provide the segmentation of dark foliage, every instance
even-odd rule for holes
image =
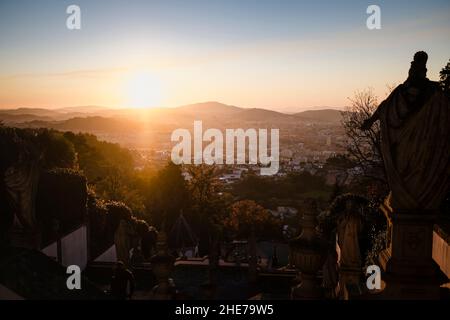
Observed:
[[[242,180],[234,184],[232,192],[235,196],[241,199],[248,199],[257,201],[267,207],[273,207],[274,203],[269,199],[301,199],[307,197],[311,197],[317,194],[317,198],[321,198],[321,194],[327,194],[331,192],[332,188],[326,185],[324,177],[320,175],[313,175],[306,171],[302,172],[289,173],[287,176],[276,179],[258,176],[253,174],[249,174]]]
[[[369,255],[369,253],[378,250],[374,247],[379,246],[379,235],[386,230],[386,222],[384,217],[379,210],[377,204],[370,201],[365,197],[358,195],[347,193],[336,197],[328,209],[329,210],[324,211],[318,216],[319,228],[322,233],[329,241],[333,241],[339,220],[345,217],[348,213],[346,208],[349,201],[353,202],[356,206],[361,217],[362,225],[362,229],[359,240],[361,255],[365,261]]]
[[[114,242],[114,236],[121,220],[129,221],[134,227],[137,234],[141,240],[142,252],[145,258],[150,258],[156,243],[156,239],[157,233],[156,229],[148,225],[147,221],[140,220],[133,216],[131,210],[124,203],[111,201],[105,201],[99,198],[90,190],[88,198],[88,207],[90,226],[90,235],[91,243],[90,252],[93,259],[110,247]]]
[[[48,171],[44,171],[40,176],[36,200],[36,218],[40,225],[42,233],[42,239],[45,244],[55,240],[58,234],[65,234],[73,230],[84,222],[86,217],[87,186],[86,179],[80,172],[69,169],[55,169]]]
[[[181,167],[170,162],[162,169],[158,172],[156,176],[152,178],[148,186],[145,191],[146,197],[145,204],[149,214],[149,217],[152,223],[159,228],[164,224],[167,233],[169,232],[181,212],[188,212],[190,198],[186,183],[182,174]]]
[[[450,95],[450,59],[446,66],[441,69],[440,74],[440,84],[443,90]]]

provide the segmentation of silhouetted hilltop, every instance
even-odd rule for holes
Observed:
[[[324,109],[322,110],[310,110],[297,113],[296,112],[293,116],[297,118],[307,120],[321,121],[334,122],[340,122],[342,117],[341,114],[342,111],[333,109]]]
[[[174,108],[173,109],[178,111],[191,113],[204,114],[218,114],[225,115],[234,114],[245,109],[234,106],[224,104],[217,102],[202,102],[204,103],[199,103],[186,105]]]
[[[283,120],[289,119],[293,116],[286,114],[270,110],[258,108],[252,108],[250,109],[243,109],[238,113],[235,115],[239,118],[236,118],[240,120],[255,121],[269,121],[278,120],[285,119]]]
[[[56,111],[51,109],[39,108],[33,108],[19,107],[21,108],[13,109],[0,109],[0,116],[2,116],[6,114],[9,115],[33,115],[43,117],[55,117],[59,115],[60,115],[60,113]]]
[[[1,114],[0,115],[0,119],[2,122],[11,124],[28,122],[33,121],[51,121],[55,119],[53,117],[36,115],[32,114],[23,114],[7,113],[3,113]]]
[[[78,117],[62,121],[32,121],[20,124],[18,127],[38,128],[49,128],[62,131],[85,132],[95,133],[96,132],[123,132],[140,130],[141,126],[140,123],[118,118],[107,118],[96,116],[92,117]]]
[[[74,106],[72,107],[68,107],[60,108],[56,109],[57,111],[65,113],[96,113],[112,109],[107,107],[101,106]]]
[[[321,123],[325,125],[340,126],[341,116],[341,111],[331,109],[306,111],[293,114],[289,114],[261,108],[245,108],[214,102],[204,102],[171,108],[133,109],[129,108],[115,109],[97,106],[84,106],[54,109],[26,108],[0,110],[0,121],[5,125],[13,126],[21,128],[49,128],[61,131],[83,132],[95,134],[101,134],[108,137],[114,137],[114,142],[121,141],[128,144],[137,139],[148,141],[153,135],[155,141],[160,140],[159,134],[163,134],[165,139],[170,140],[170,132],[178,128],[186,128],[191,129],[195,120],[202,120],[204,127],[224,129],[229,128],[249,128],[253,127],[266,128],[278,128],[288,131],[300,125],[312,122]]]

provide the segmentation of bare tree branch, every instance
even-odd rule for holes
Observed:
[[[357,162],[359,166],[363,169],[364,174],[369,177],[386,182],[380,147],[380,128],[378,123],[374,123],[372,127],[368,130],[361,130],[364,121],[370,118],[377,108],[378,104],[377,98],[371,88],[360,91],[356,91],[353,97],[349,98],[350,102],[350,106],[342,113],[343,119],[342,123],[349,140],[348,151],[353,160]]]

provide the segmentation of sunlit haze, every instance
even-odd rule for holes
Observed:
[[[174,106],[205,101],[217,101],[243,107],[257,107],[283,111],[298,111],[305,108],[324,106],[337,108],[345,106],[355,90],[372,87],[380,98],[385,97],[386,85],[397,84],[405,80],[413,53],[420,49],[429,53],[428,77],[437,81],[439,71],[449,58],[450,8],[448,1],[378,1],[382,11],[382,30],[367,30],[367,2],[359,1],[309,3],[301,1],[178,1],[75,1],[81,8],[82,30],[68,30],[65,26],[67,1],[0,1],[0,108],[31,107],[44,107],[51,108],[86,105],[99,105],[111,107],[135,107]]]
[[[155,75],[150,72],[146,71],[141,71],[130,74],[126,79],[126,105],[135,108],[150,108],[160,106],[162,102],[164,92],[163,91],[163,87],[159,78]]]

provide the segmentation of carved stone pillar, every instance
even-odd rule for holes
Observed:
[[[158,300],[170,300],[174,298],[174,287],[170,280],[170,276],[173,270],[174,266],[175,258],[168,253],[167,242],[167,237],[164,231],[162,230],[158,233],[157,242],[157,254],[151,257],[150,261],[152,266],[152,270],[156,278],[157,284],[152,290],[153,299]]]
[[[300,236],[290,242],[290,246],[292,261],[295,266],[300,272],[300,277],[301,281],[297,286],[292,289],[291,296],[292,299],[319,299],[323,297],[323,292],[317,274],[325,262],[328,245],[327,242],[318,235],[315,229],[316,225],[317,210],[314,204],[311,205],[303,216],[301,222],[303,230]]]
[[[365,283],[363,284],[361,280],[361,268],[351,267],[346,267],[344,266],[339,269],[339,298],[345,300],[349,300],[361,295],[365,293]]]
[[[388,224],[386,249],[382,251],[379,257],[379,261],[384,273],[382,278],[386,285],[386,287],[382,294],[382,298],[389,299],[440,299],[440,285],[442,281],[440,269],[432,257],[433,231],[433,227],[437,216],[437,212],[414,211],[394,211],[386,202],[380,207],[387,219]]]

